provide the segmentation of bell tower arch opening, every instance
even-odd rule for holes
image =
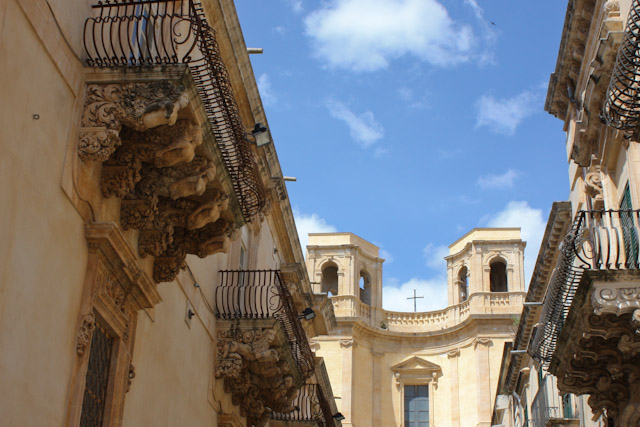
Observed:
[[[468,270],[466,266],[463,266],[460,270],[458,274],[458,287],[460,302],[463,302],[467,300],[469,295],[468,276]]]
[[[369,274],[366,270],[360,270],[359,289],[359,297],[362,302],[368,305],[371,305],[371,278]]]
[[[326,293],[330,296],[338,295],[338,268],[334,263],[329,263],[322,268],[321,288],[321,292]]]
[[[505,261],[501,259],[497,259],[490,263],[490,292],[508,292],[507,273],[507,266]]]

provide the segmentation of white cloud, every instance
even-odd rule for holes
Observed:
[[[540,246],[546,226],[546,222],[543,216],[542,210],[533,208],[525,201],[510,201],[505,208],[505,209],[490,217],[487,223],[488,227],[520,227],[522,239],[526,242],[524,267],[525,271],[525,288],[529,285],[530,278],[534,268]]]
[[[407,312],[413,312],[413,299],[406,299],[413,296],[413,290],[416,289],[416,296],[423,296],[424,298],[416,300],[416,307],[418,312],[430,311],[442,309],[447,306],[447,285],[445,276],[440,276],[426,280],[418,278],[413,278],[403,284],[394,286],[390,284],[383,286],[383,308],[387,310]],[[394,282],[393,280],[388,282]]]
[[[271,83],[270,77],[265,72],[259,76],[257,82],[262,101],[265,106],[271,106],[276,105],[277,101],[277,96],[273,90]]]
[[[326,102],[326,106],[332,117],[340,120],[346,123],[349,128],[351,137],[359,143],[364,149],[369,147],[384,136],[384,130],[381,124],[376,121],[372,111],[367,111],[361,114],[357,115],[350,110],[346,105],[339,101],[335,100],[330,100]]]
[[[485,94],[477,101],[476,105],[478,113],[477,116],[476,127],[486,126],[494,133],[510,136],[514,135],[517,127],[521,124],[523,120],[534,113],[539,109],[540,94],[529,91],[525,91],[511,98],[496,99],[493,95]]]
[[[449,255],[449,248],[443,245],[439,246],[436,246],[430,243],[423,249],[423,255],[425,258],[427,266],[441,273],[441,272],[446,271],[446,262],[444,259],[444,257]]]
[[[274,27],[272,30],[273,32],[278,34],[281,35],[281,36],[286,34],[287,30],[284,26],[279,25],[279,26]]]
[[[287,0],[287,2],[292,9],[295,13],[301,13],[303,10],[303,1],[301,0]]]
[[[393,262],[394,260],[394,258],[390,252],[384,249],[382,249],[380,250],[380,254],[379,256],[384,259],[386,264],[389,264]]]
[[[508,169],[505,173],[498,175],[490,174],[479,177],[476,183],[483,189],[496,189],[513,188],[516,180],[520,175],[519,171],[512,169]]]
[[[293,212],[300,242],[303,252],[306,257],[306,248],[309,240],[308,233],[324,233],[335,232],[337,231],[336,227],[327,223],[326,220],[314,213],[310,214],[304,214],[294,207]]]
[[[306,34],[312,38],[316,55],[331,68],[344,68],[356,71],[372,71],[387,67],[390,61],[405,56],[411,56],[438,66],[449,66],[468,61],[474,54],[477,41],[470,26],[452,20],[444,6],[435,0],[332,0],[310,14],[305,19]]]

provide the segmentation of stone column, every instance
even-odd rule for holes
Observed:
[[[492,343],[491,339],[478,337],[474,340],[473,344],[477,359],[477,407],[478,418],[477,426],[488,427],[491,425],[491,396],[490,377],[489,348]]]
[[[373,380],[372,391],[372,406],[373,410],[372,419],[372,427],[385,427],[381,424],[382,420],[382,374],[383,360],[384,353],[382,352],[372,350],[372,357],[373,355],[372,368],[373,371],[372,376]]]
[[[345,420],[342,423],[343,426],[352,426],[352,385],[353,377],[352,373],[353,369],[353,350],[355,346],[353,339],[340,339],[340,345],[342,349],[342,386],[341,409],[341,413],[345,416]]]
[[[459,349],[455,349],[448,352],[447,355],[450,360],[450,365],[451,403],[451,427],[460,427],[460,417],[459,394],[458,362],[460,353]]]

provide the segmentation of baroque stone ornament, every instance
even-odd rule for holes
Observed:
[[[101,191],[104,198],[120,198],[120,224],[123,230],[138,230],[138,255],[155,257],[153,279],[157,282],[172,281],[184,265],[186,254],[194,254],[203,257],[219,252],[226,252],[237,228],[230,206],[230,199],[217,176],[225,171],[211,159],[212,154],[203,147],[203,130],[192,118],[190,111],[177,114],[190,105],[185,90],[181,85],[167,81],[156,81],[144,83],[111,84],[91,84],[87,86],[80,136],[79,159],[102,162]]]
[[[76,351],[79,356],[83,356],[91,340],[92,334],[95,328],[96,321],[95,316],[91,313],[84,315],[76,338]]]
[[[640,283],[610,282],[603,282],[594,284],[591,303],[596,314],[611,313],[617,314],[628,313],[635,310],[640,309]]]
[[[184,88],[167,81],[156,81],[158,82],[118,84],[91,84],[87,86],[79,136],[78,154],[82,160],[91,161],[106,161],[121,143],[120,132],[123,126],[141,131],[165,124],[172,125],[176,122],[179,110],[183,108],[189,103]]]
[[[631,304],[626,303],[636,300],[638,293],[634,287],[620,283],[597,283],[593,286],[591,298],[574,311],[569,320],[571,326],[563,331],[550,368],[551,372],[558,377],[558,388],[562,393],[589,394],[588,403],[596,415],[605,414],[613,419],[617,425],[635,425],[640,415],[640,397],[637,392],[640,388],[640,336],[637,332],[640,322],[640,310],[634,308],[635,302]]]
[[[591,200],[593,210],[599,210],[604,209],[604,204],[602,180],[601,167],[595,163],[597,159],[593,155],[592,157],[591,164],[585,176],[584,183],[585,192]]]
[[[296,408],[291,405],[297,395],[300,385],[288,363],[284,358],[276,341],[276,330],[268,328],[257,328],[246,330],[232,328],[218,332],[217,347],[217,363],[215,371],[216,378],[223,379],[225,392],[232,394],[232,403],[239,406],[241,415],[247,417],[248,425],[263,426],[267,423],[272,412],[285,413],[293,412]]]

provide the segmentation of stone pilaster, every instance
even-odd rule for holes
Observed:
[[[477,337],[473,342],[473,344],[476,355],[477,389],[477,398],[478,418],[477,426],[491,426],[491,398],[490,375],[489,350],[492,341],[488,338]]]
[[[342,349],[342,398],[340,411],[345,416],[345,420],[342,423],[343,426],[352,426],[352,415],[353,411],[352,402],[353,374],[353,351],[355,347],[354,339],[344,339],[339,341]]]
[[[382,374],[383,360],[384,352],[372,351],[373,360],[372,363],[372,369],[373,371],[372,376],[373,380],[372,393],[372,406],[373,410],[372,427],[385,427],[381,425],[382,417]]]
[[[459,349],[455,349],[448,352],[447,355],[450,361],[450,365],[451,403],[451,427],[460,427],[460,417],[459,394],[459,387],[458,364],[460,353]]]

